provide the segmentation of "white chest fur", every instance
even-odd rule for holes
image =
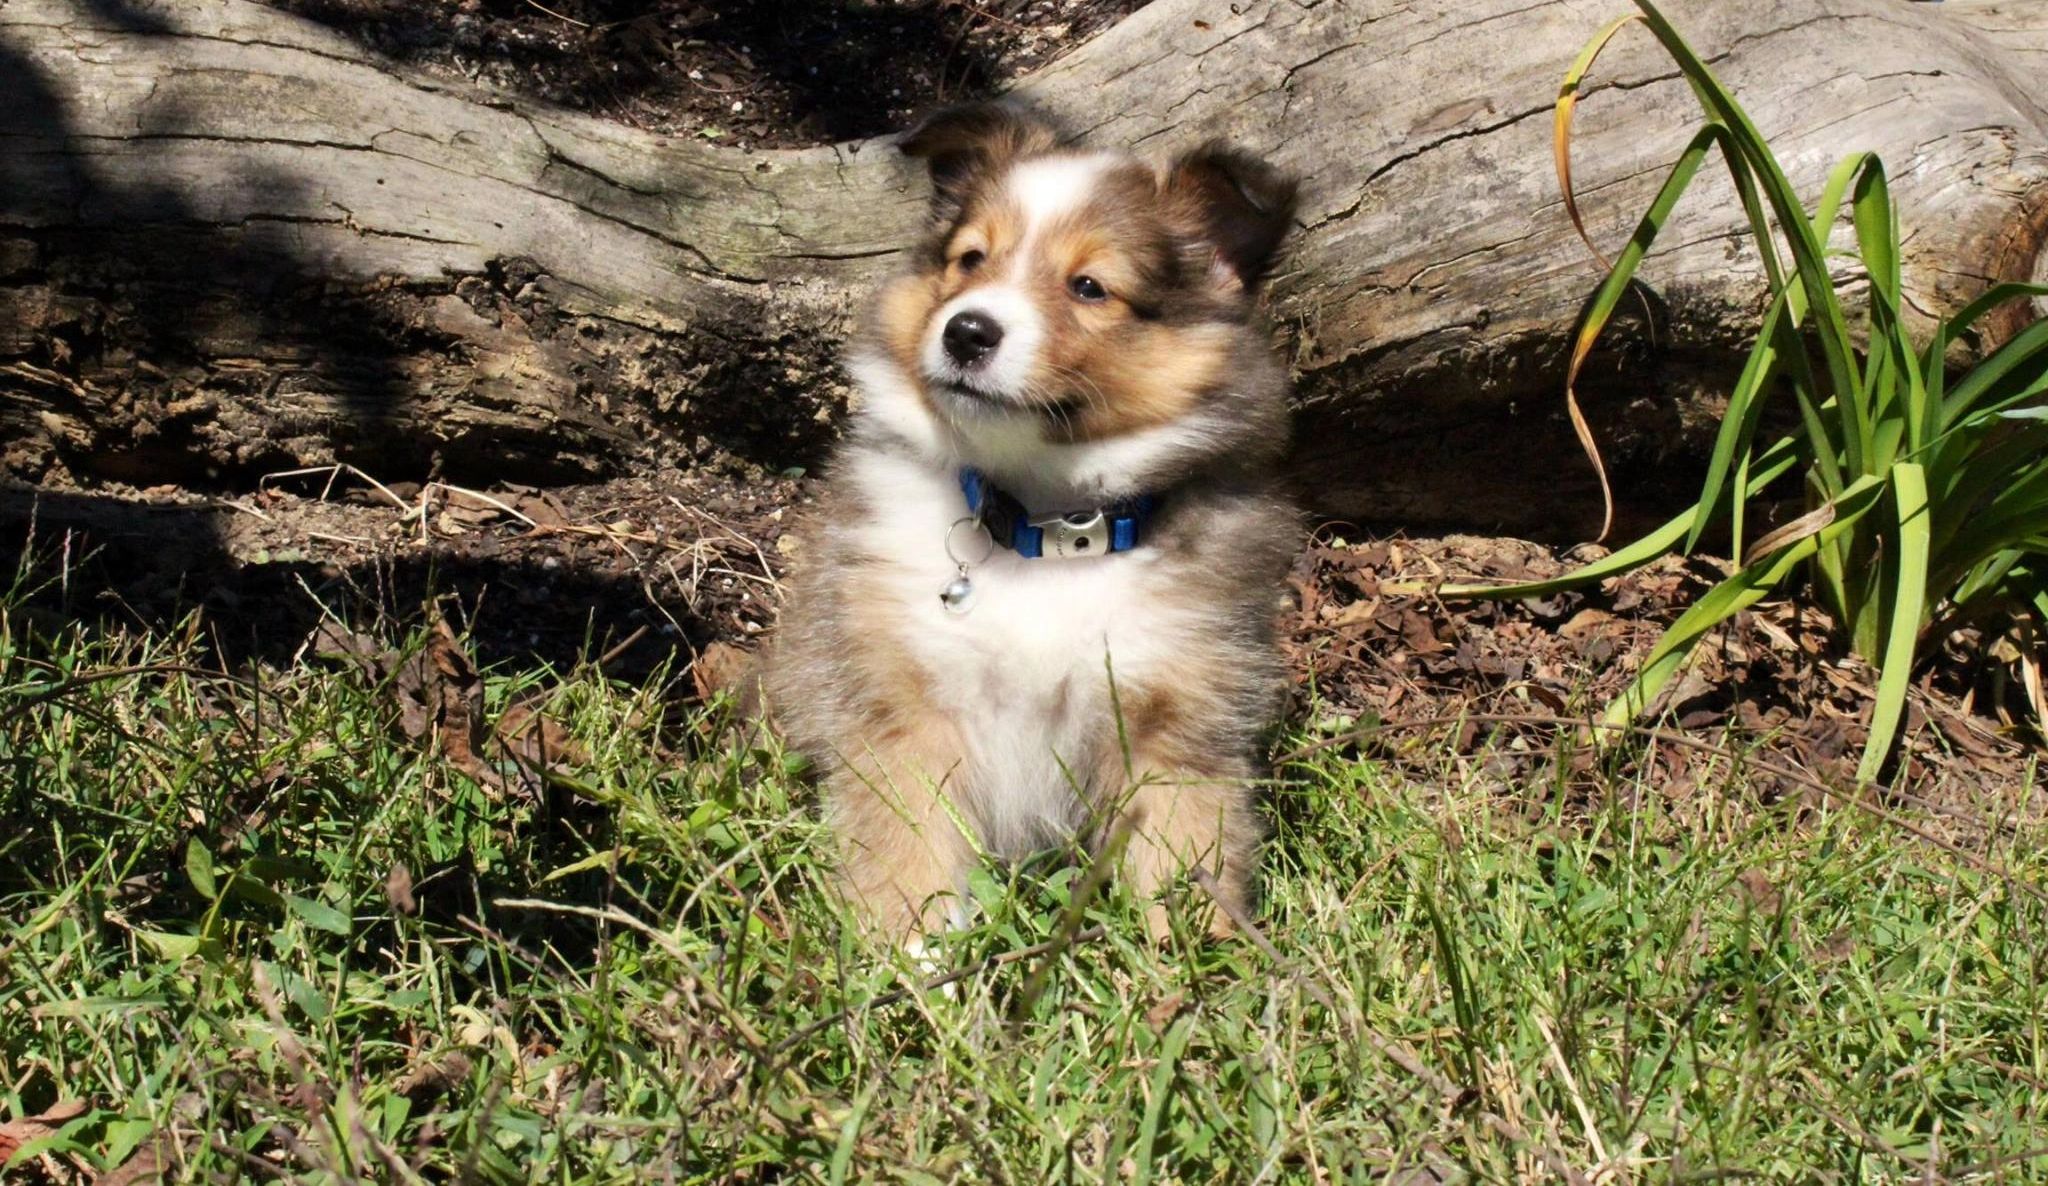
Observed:
[[[948,528],[966,512],[953,475],[908,459],[876,454],[860,458],[851,474],[869,500],[867,517],[851,532],[853,546],[884,564],[886,612],[877,617],[901,630],[893,640],[924,669],[939,710],[953,719],[967,747],[965,768],[956,771],[950,784],[982,827],[984,841],[1004,855],[1016,855],[1072,830],[1081,811],[1080,790],[1117,733],[1110,687],[1134,687],[1170,653],[1177,623],[1155,550],[1147,548],[1089,559],[1022,558],[1000,547],[970,569],[974,594],[964,614],[945,609],[938,593],[957,573],[944,545]],[[978,542],[963,558],[974,561],[981,549]]]

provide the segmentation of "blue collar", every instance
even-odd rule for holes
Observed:
[[[1139,545],[1158,502],[1151,494],[1141,494],[1089,509],[1033,520],[1020,501],[991,483],[979,470],[963,466],[958,475],[969,512],[979,517],[994,542],[1027,559],[1049,555],[1071,558],[1130,551]]]

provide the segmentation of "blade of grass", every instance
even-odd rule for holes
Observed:
[[[1193,1016],[1184,1016],[1173,1023],[1165,1036],[1162,1049],[1149,1081],[1149,1091],[1137,1139],[1136,1166],[1133,1186],[1147,1186],[1153,1180],[1159,1129],[1179,1066],[1180,1058],[1187,1045],[1194,1023]]]

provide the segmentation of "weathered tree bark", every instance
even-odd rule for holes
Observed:
[[[409,74],[321,27],[240,0],[13,0],[0,9],[0,429],[9,470],[43,480],[242,484],[263,471],[340,459],[382,475],[549,481],[734,457],[775,467],[814,461],[847,397],[832,358],[863,293],[892,266],[923,212],[923,180],[880,141],[752,154],[673,140]],[[1019,88],[1093,140],[1166,148],[1220,134],[1267,153],[1305,178],[1301,232],[1272,293],[1300,375],[1302,484],[1324,511],[1383,523],[1493,527],[1567,538],[1598,519],[1596,490],[1560,413],[1565,337],[1599,274],[1564,216],[1551,170],[1549,114],[1560,74],[1581,44],[1625,0],[1253,1],[1159,0]],[[1666,7],[1755,115],[1807,193],[1845,151],[1874,148],[1887,158],[1908,231],[1907,288],[1916,310],[1949,310],[1992,280],[2036,275],[2048,237],[2047,6],[2028,0],[1673,0]],[[1653,325],[1620,326],[1587,387],[1589,411],[1624,484],[1683,470],[1761,308],[1761,275],[1725,183],[1709,172],[1647,269]],[[1626,37],[1604,58],[1581,108],[1574,163],[1595,239],[1619,244],[1698,119],[1688,92],[1647,38]]]

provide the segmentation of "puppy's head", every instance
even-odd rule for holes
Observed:
[[[902,151],[927,163],[934,189],[932,226],[910,272],[887,288],[878,314],[880,342],[903,375],[917,385],[933,411],[955,422],[993,415],[1041,417],[1050,436],[1075,442],[1099,440],[1172,422],[1185,415],[1226,377],[1234,354],[1245,348],[1255,294],[1292,219],[1294,184],[1252,157],[1212,143],[1156,165],[1127,154],[1064,148],[1055,130],[1038,116],[1006,104],[982,104],[940,111],[902,139]]]

